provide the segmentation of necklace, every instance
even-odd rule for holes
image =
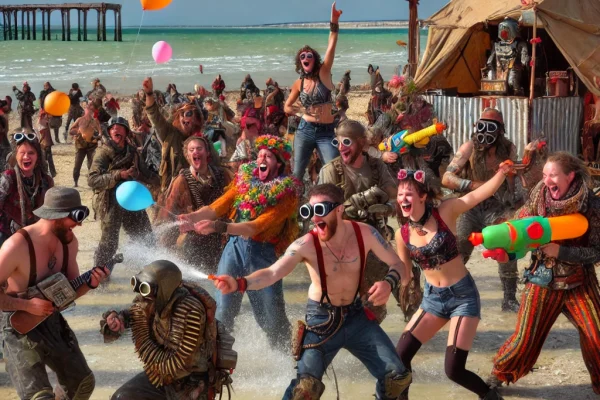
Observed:
[[[329,246],[327,242],[325,242],[325,244],[328,249],[335,258],[337,262],[338,263],[342,263],[344,258],[344,251],[343,249],[339,259],[337,256],[332,250]]]
[[[424,236],[428,233],[425,229],[424,231],[424,226],[427,222],[431,216],[432,212],[432,206],[428,204],[426,204],[425,211],[422,217],[417,221],[416,222],[411,219],[409,219],[409,224],[415,231],[419,236]]]

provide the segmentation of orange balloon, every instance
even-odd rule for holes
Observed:
[[[172,1],[173,0],[140,0],[142,7],[143,10],[159,10],[168,6]]]
[[[44,110],[49,114],[53,116],[61,116],[69,111],[70,104],[70,100],[67,94],[58,91],[54,91],[46,96],[44,102]]]

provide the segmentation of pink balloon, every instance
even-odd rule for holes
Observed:
[[[152,55],[156,63],[160,64],[168,62],[172,57],[172,48],[167,42],[163,41],[158,41],[160,42],[155,43],[152,49]]]

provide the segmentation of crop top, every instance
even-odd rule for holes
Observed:
[[[421,247],[417,247],[409,243],[410,238],[409,223],[404,224],[401,229],[401,235],[410,253],[411,259],[419,265],[423,269],[439,269],[439,266],[444,264],[456,258],[459,254],[456,237],[448,227],[440,216],[437,208],[432,208],[432,214],[437,223],[438,231],[428,244]]]
[[[304,78],[302,78],[299,97],[302,104],[305,108],[315,105],[327,103],[331,101],[331,90],[322,83],[320,79],[317,82],[310,93],[304,92]]]

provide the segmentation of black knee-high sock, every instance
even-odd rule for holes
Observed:
[[[457,348],[454,346],[448,346],[446,350],[445,365],[445,372],[449,379],[471,391],[483,398],[489,392],[490,388],[479,376],[465,368],[468,355],[468,351]]]
[[[411,362],[413,358],[416,354],[422,345],[422,343],[409,331],[405,331],[402,335],[397,344],[396,349],[398,355],[403,363],[407,369],[412,371]]]

